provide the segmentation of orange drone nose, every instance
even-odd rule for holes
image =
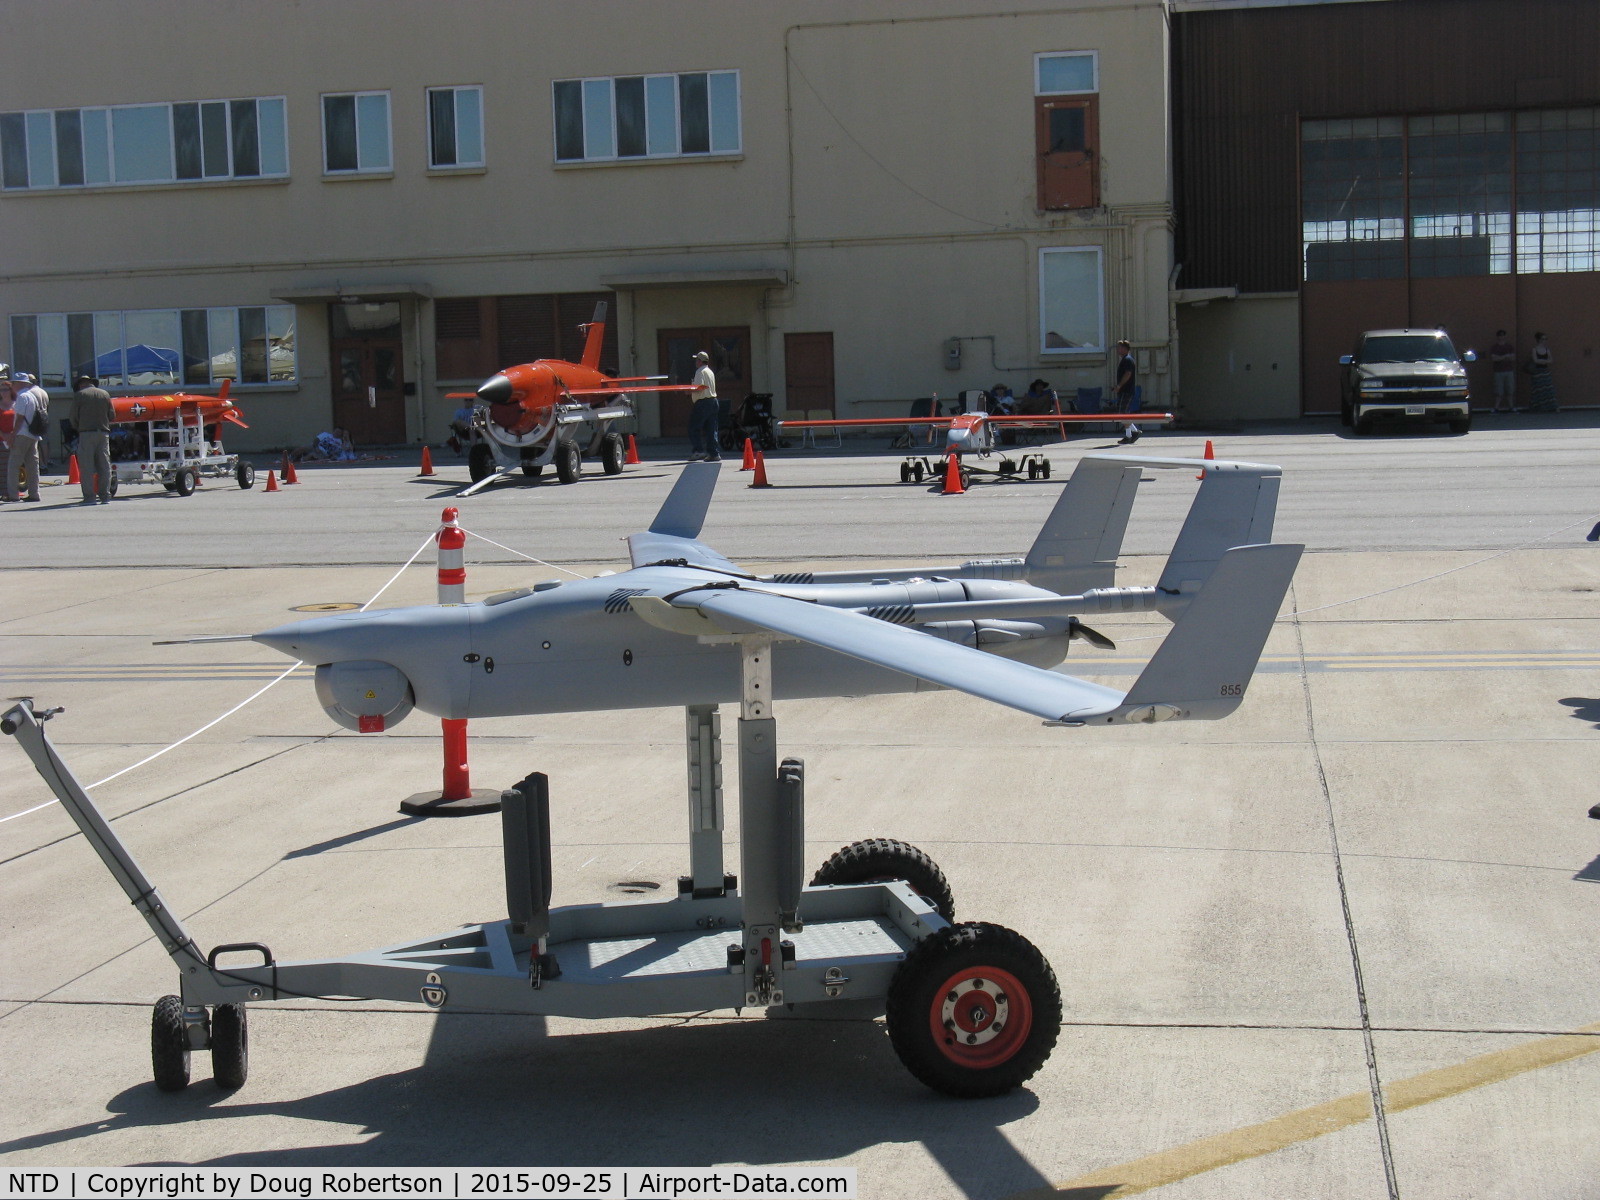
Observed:
[[[492,404],[501,404],[513,402],[515,389],[511,380],[503,373],[499,373],[489,379],[477,389],[477,395],[485,401]]]

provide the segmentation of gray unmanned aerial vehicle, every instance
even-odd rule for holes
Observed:
[[[449,1008],[597,1017],[756,1008],[778,1017],[885,1017],[891,1043],[907,1069],[933,1088],[958,1096],[1000,1095],[1030,1078],[1052,1051],[1061,1021],[1061,995],[1049,963],[1021,934],[987,922],[956,922],[950,885],[936,865],[916,848],[878,837],[843,848],[804,884],[803,762],[779,758],[773,700],[952,688],[1067,728],[1227,717],[1241,703],[1303,547],[1270,542],[1280,474],[1273,465],[1093,454],[1082,459],[1026,556],[931,568],[752,575],[697,540],[720,471],[716,464],[689,464],[647,531],[628,538],[631,568],[619,574],[508,591],[475,603],[352,613],[304,621],[253,635],[253,640],[316,666],[316,695],[332,718],[352,730],[385,731],[414,708],[449,719],[684,705],[689,773],[690,869],[672,900],[551,907],[549,787],[536,772],[501,798],[508,917],[336,960],[280,961],[260,943],[234,943],[202,953],[57,755],[40,723],[53,713],[21,701],[0,724],[18,739],[179,966],[182,994],[162,998],[152,1018],[155,1081],[171,1091],[188,1084],[191,1051],[210,1050],[216,1081],[235,1088],[247,1075],[245,1011],[250,1002],[307,997],[372,997]],[[1113,576],[1135,491],[1147,468],[1204,469],[1186,520],[1154,587],[1116,587]],[[1056,671],[1074,638],[1111,647],[1081,616],[1157,611],[1173,626],[1126,693]],[[738,701],[739,873],[725,873],[719,703]]]

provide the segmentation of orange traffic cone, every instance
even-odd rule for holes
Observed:
[[[79,484],[81,480],[79,464],[75,454],[69,456],[69,461],[67,481],[68,485],[75,484]]]
[[[641,461],[639,456],[635,436],[630,433],[627,438],[627,442],[625,458],[625,465],[639,465]]]
[[[965,489],[958,457],[953,450],[948,456],[942,495],[957,495],[964,494]]]
[[[425,445],[422,450],[421,463],[419,474],[421,476],[431,476],[435,474],[432,462],[430,447]]]
[[[266,492],[275,492],[279,490],[279,487],[275,473],[269,469],[265,490]]]
[[[754,476],[749,488],[767,488],[772,486],[768,480],[765,467],[764,456],[762,452],[756,451],[753,468]]]
[[[1205,460],[1215,460],[1215,454],[1212,442],[1208,439],[1205,444],[1205,448],[1203,456]],[[1204,468],[1201,473],[1195,477],[1199,480],[1203,480],[1207,477]]]
[[[285,485],[298,484],[297,472],[293,461],[286,452],[283,462],[282,471],[282,480]]]
[[[756,463],[756,455],[753,440],[747,437],[744,442],[743,461],[740,471],[754,470]]]

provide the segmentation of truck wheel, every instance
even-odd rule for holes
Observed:
[[[1358,416],[1353,419],[1352,427],[1353,433],[1357,436],[1368,436],[1372,431],[1373,425],[1371,417],[1365,416]]]
[[[469,475],[472,482],[480,482],[494,472],[494,458],[492,449],[486,443],[476,442],[470,449],[468,461]]]
[[[919,942],[899,966],[891,982],[886,1003],[886,1022],[892,1045],[906,1068],[929,1087],[953,1096],[968,1098],[995,1096],[1009,1092],[1032,1076],[1050,1055],[1059,1034],[1061,1007],[1059,987],[1050,965],[1030,942],[1012,930],[986,923],[967,923],[942,929]]]
[[[1350,405],[1348,402],[1341,400],[1340,413],[1340,422],[1343,427],[1351,427],[1353,423],[1353,419]]]
[[[214,1082],[221,1088],[232,1090],[243,1086],[248,1076],[248,1030],[246,1006],[242,1004],[221,1004],[214,1008],[211,1019],[212,1059]]]
[[[559,481],[564,484],[569,484],[577,481],[581,474],[581,454],[576,444],[569,440],[563,440],[557,447],[554,460]]]
[[[173,488],[177,495],[185,497],[191,496],[198,486],[198,476],[194,469],[188,466],[179,468],[174,477]]]
[[[169,1092],[182,1091],[190,1081],[190,1052],[183,1017],[183,1004],[180,996],[168,995],[158,1000],[152,1011],[151,1046],[153,1077],[158,1089]]]
[[[609,431],[602,440],[601,457],[603,470],[606,475],[617,475],[623,472],[626,460],[626,446],[621,434]]]
[[[942,871],[926,853],[906,843],[886,838],[876,838],[855,842],[840,849],[819,868],[811,880],[811,886],[897,881],[903,881],[933,906],[946,921],[954,923],[954,901],[951,887]]]
[[[1464,417],[1451,419],[1448,426],[1453,434],[1465,434],[1469,432],[1471,428],[1471,416],[1469,415]]]
[[[240,489],[247,490],[254,486],[256,475],[256,470],[252,463],[241,459],[237,464],[235,470],[236,481]]]

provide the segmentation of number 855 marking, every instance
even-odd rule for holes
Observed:
[[[1219,695],[1225,697],[1241,697],[1244,693],[1244,685],[1241,683],[1225,683],[1220,686]]]

